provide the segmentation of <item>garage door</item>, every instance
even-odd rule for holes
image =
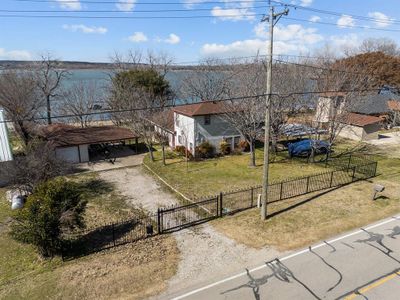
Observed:
[[[79,154],[78,147],[68,147],[66,148],[57,148],[56,150],[56,154],[57,158],[73,163],[78,163],[80,162],[79,158]]]

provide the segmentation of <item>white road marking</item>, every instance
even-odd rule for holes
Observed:
[[[319,244],[315,246],[308,248],[292,254],[279,259],[280,261],[284,261],[302,254],[307,253],[311,249],[316,249],[341,240],[363,232],[365,230],[369,230],[395,221],[399,221],[400,215],[398,216],[394,216],[388,219],[376,224],[366,227],[362,230],[357,230],[348,234],[339,237]],[[243,276],[247,275],[247,272],[243,272],[205,286],[194,290],[180,296],[171,299],[174,300],[178,300],[183,299],[187,297],[221,284]],[[250,272],[258,271],[268,266],[264,263],[263,265],[254,268],[248,271]]]

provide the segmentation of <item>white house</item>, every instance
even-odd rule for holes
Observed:
[[[225,112],[221,104],[213,102],[200,102],[200,103],[184,105],[173,108],[174,128],[175,141],[173,146],[183,145],[195,155],[195,150],[198,145],[205,141],[210,142],[215,148],[217,152],[219,152],[220,144],[223,140],[227,141],[231,146],[231,149],[236,149],[239,142],[243,138],[239,132],[228,122],[221,116]]]

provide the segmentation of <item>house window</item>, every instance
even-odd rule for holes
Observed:
[[[211,121],[211,116],[209,115],[205,115],[204,118],[204,124],[206,125],[210,125]]]
[[[190,143],[189,148],[191,151],[193,148],[193,143]]]
[[[176,127],[179,127],[180,125],[178,116],[177,116],[175,121]]]
[[[182,141],[182,136],[180,135],[178,135],[178,142],[179,144],[183,144]]]

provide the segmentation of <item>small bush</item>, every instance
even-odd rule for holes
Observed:
[[[245,140],[240,140],[238,144],[239,149],[244,152],[248,152],[250,151],[250,147],[249,143]]]
[[[178,157],[178,154],[175,152],[167,150],[165,153],[165,158],[168,159],[173,159]]]
[[[235,148],[232,152],[231,150],[231,154],[234,155],[242,155],[242,150],[239,148]]]
[[[230,144],[228,144],[224,139],[220,144],[220,151],[222,155],[227,155],[231,153],[231,148]]]
[[[193,156],[191,152],[187,150],[185,146],[179,145],[175,147],[175,152],[179,154],[181,156],[186,157],[186,154],[189,159],[193,159]]]
[[[43,257],[51,257],[60,253],[63,242],[63,234],[75,228],[84,228],[84,223],[83,216],[86,206],[86,201],[81,199],[79,188],[76,183],[68,182],[63,179],[55,179],[38,185],[35,189],[33,194],[28,197],[24,207],[15,213],[15,221],[12,225],[11,235],[18,241],[31,244],[35,246]]]
[[[214,147],[210,142],[206,141],[204,141],[197,147],[196,148],[196,154],[197,154],[199,158],[212,158],[214,155],[215,151]]]

